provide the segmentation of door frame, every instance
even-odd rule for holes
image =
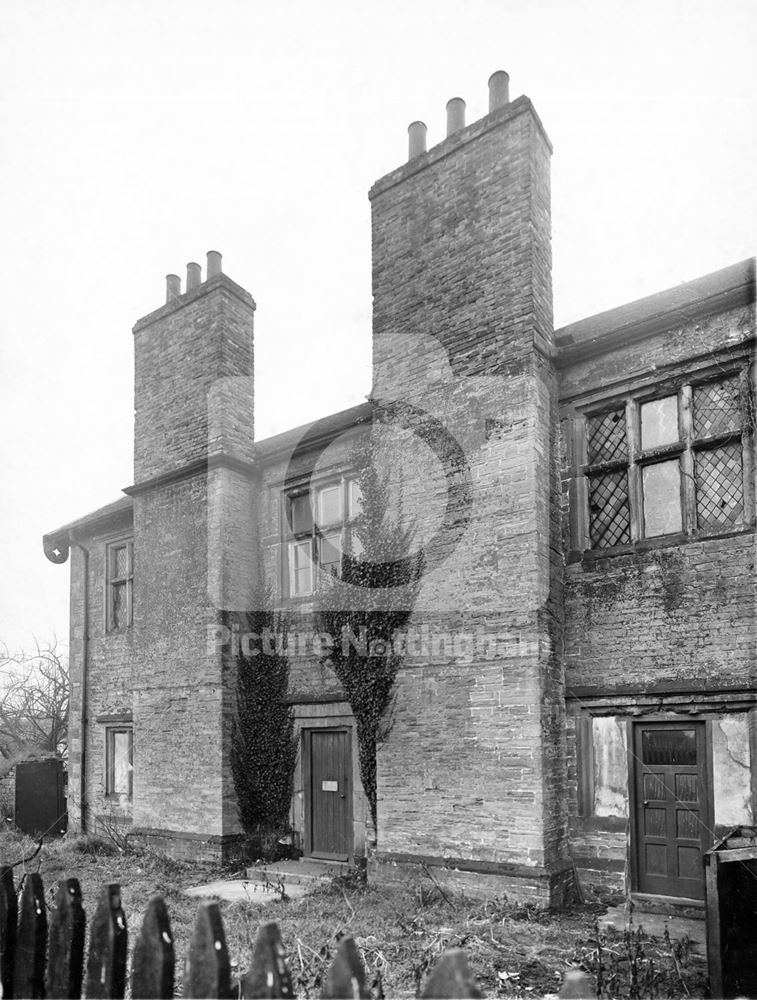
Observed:
[[[691,901],[700,906],[700,901],[681,896],[673,896],[647,892],[640,888],[639,849],[641,839],[639,827],[640,813],[637,795],[637,773],[642,761],[636,761],[636,729],[641,726],[669,726],[675,724],[681,727],[703,726],[703,757],[701,772],[705,794],[700,813],[701,821],[709,832],[714,843],[714,784],[711,733],[711,719],[702,716],[685,719],[678,713],[664,713],[657,715],[629,719],[627,725],[627,747],[630,832],[629,854],[632,892],[670,900]],[[704,867],[702,873],[702,882],[704,887]]]
[[[303,834],[303,856],[345,863],[350,863],[354,855],[353,818],[354,783],[353,738],[352,726],[337,722],[332,725],[309,726],[305,725],[301,728],[301,753],[305,799]],[[346,745],[348,757],[347,764],[350,786],[346,800],[345,836],[347,849],[345,854],[314,853],[312,846],[313,837],[312,768],[312,735],[313,733],[342,732],[346,734]]]

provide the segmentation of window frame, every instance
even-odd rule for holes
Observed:
[[[133,801],[133,724],[119,723],[106,726],[105,731],[105,797],[120,800],[125,794],[128,802]],[[128,792],[120,792],[115,790],[115,737],[120,734],[128,734]]]
[[[638,547],[652,547],[738,533],[754,528],[755,509],[752,485],[753,463],[752,444],[754,435],[750,422],[743,414],[738,428],[707,434],[697,433],[694,422],[694,393],[699,387],[737,377],[742,394],[752,394],[748,358],[737,358],[730,362],[687,373],[654,385],[627,387],[625,391],[577,405],[573,411],[572,466],[570,496],[570,546],[573,558],[587,556],[598,558],[631,551]],[[729,525],[700,525],[697,512],[696,460],[698,455],[724,448],[733,443],[740,445],[742,510],[740,521]],[[592,543],[591,479],[625,469],[627,486],[628,540],[605,546]],[[652,465],[678,459],[679,467],[681,530],[647,536],[645,524],[643,471]],[[675,395],[677,400],[678,440],[651,448],[641,448],[641,408],[643,404]],[[626,434],[626,453],[623,457],[589,462],[589,421],[604,414],[623,410]]]
[[[105,557],[105,629],[107,633],[120,633],[133,626],[134,549],[133,536],[128,536],[106,542]],[[126,625],[116,625],[114,621],[114,596],[116,587],[124,587],[126,602]],[[122,576],[115,576],[115,551],[125,547],[127,551],[127,573]]]
[[[310,490],[292,488],[282,493],[282,531],[284,546],[282,593],[288,600],[307,600],[312,598],[316,591],[319,571],[324,572],[321,554],[323,544],[330,536],[339,535],[341,554],[352,551],[354,526],[359,514],[355,509],[356,504],[353,499],[353,484],[357,484],[357,475],[343,472],[338,478],[325,478],[313,484]],[[309,541],[311,570],[308,589],[295,592],[294,583],[296,575],[295,550]],[[293,531],[290,521],[291,503],[309,493],[311,497],[310,504],[311,516],[308,530]],[[322,495],[338,487],[339,517],[320,524],[318,516],[322,510]],[[340,556],[338,575],[342,573],[342,560]]]

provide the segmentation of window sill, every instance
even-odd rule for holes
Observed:
[[[690,543],[703,541],[725,539],[751,533],[755,531],[755,522],[750,523],[729,531],[717,532],[696,531],[691,533],[681,532],[638,540],[632,543],[605,548],[592,549],[581,552],[572,552],[568,559],[568,563],[575,563],[579,561],[585,566],[593,567],[597,562],[607,558],[611,558],[671,547],[679,547]]]

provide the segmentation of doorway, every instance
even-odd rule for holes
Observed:
[[[634,884],[638,892],[700,900],[704,898],[704,875],[702,855],[712,844],[711,801],[707,776],[705,722],[634,723],[634,754],[632,759],[634,802]]]
[[[348,727],[303,729],[303,745],[304,781],[306,796],[305,854],[317,858],[342,861],[349,861],[351,840],[352,814],[352,781],[351,732]]]

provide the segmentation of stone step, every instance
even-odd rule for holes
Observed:
[[[635,929],[642,927],[647,935],[662,939],[667,926],[671,939],[680,939],[685,936],[689,938],[693,951],[706,955],[706,927],[704,919],[694,919],[668,913],[644,912],[635,907],[631,919],[627,906],[610,907],[605,915],[597,918],[601,930],[611,925],[618,934],[622,934],[625,929],[631,927]]]
[[[282,861],[267,864],[260,862],[246,869],[246,876],[248,880],[258,882],[272,882],[283,881],[284,885],[290,884],[301,885],[314,885],[320,882],[327,883],[336,876],[346,874],[352,867],[346,863],[313,859],[309,858],[297,861]]]

